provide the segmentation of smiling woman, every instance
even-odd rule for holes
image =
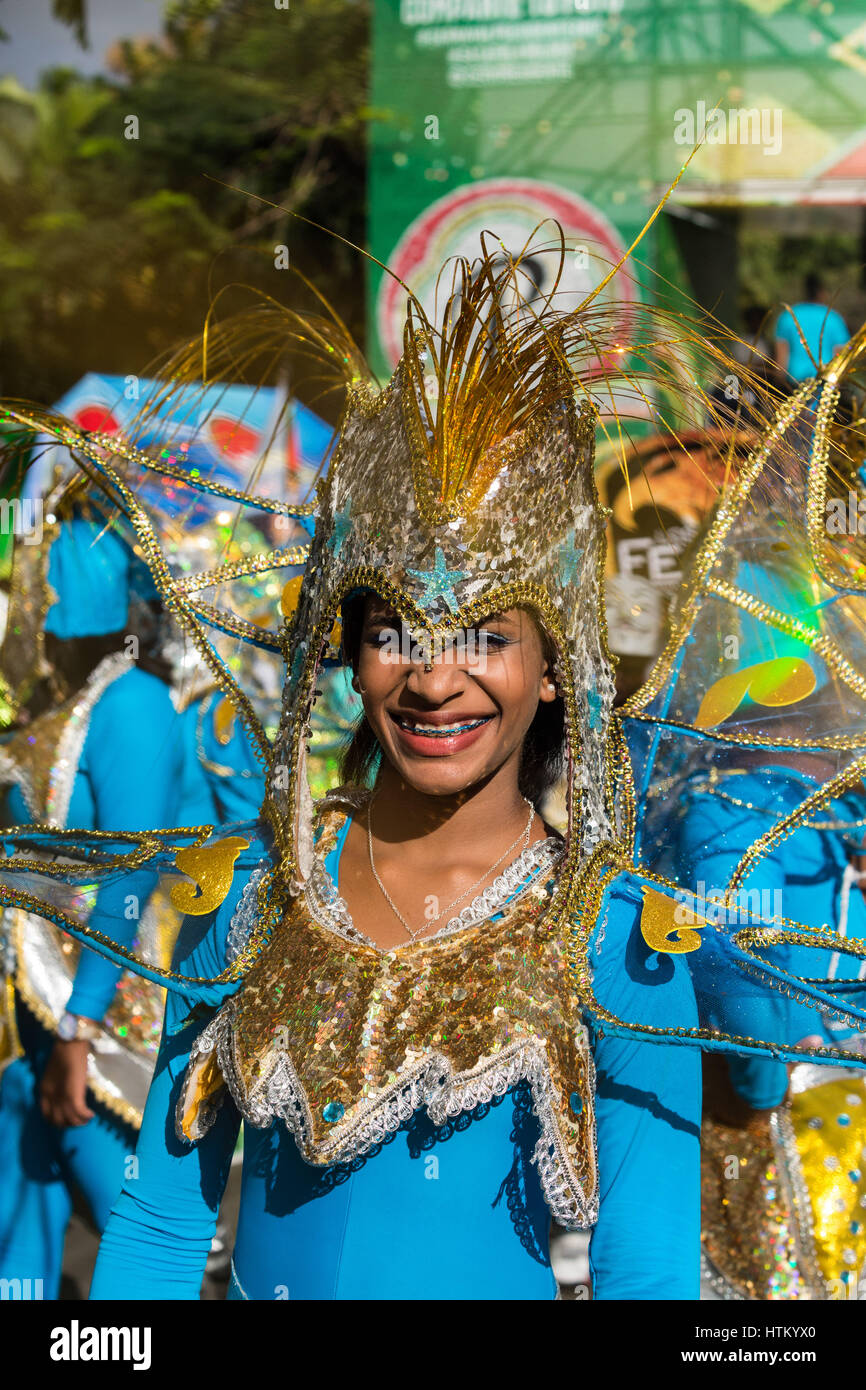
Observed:
[[[460,633],[437,654],[412,643],[395,610],[371,594],[343,606],[343,629],[355,687],[363,699],[364,717],[344,760],[344,780],[363,782],[366,771],[376,768],[375,796],[366,807],[366,827],[354,817],[342,852],[343,895],[355,920],[373,940],[390,947],[405,939],[391,920],[382,921],[376,886],[412,940],[433,931],[446,910],[438,905],[446,897],[449,909],[491,881],[507,855],[525,840],[523,848],[550,835],[534,806],[555,780],[561,760],[563,718],[544,635],[528,612],[517,607],[481,620],[475,628]],[[552,720],[544,714],[553,705],[559,706]],[[549,757],[538,757],[543,738]],[[408,910],[408,921],[392,896]],[[376,801],[376,832],[371,828]]]
[[[641,891],[621,875],[609,893],[593,864],[600,853],[614,863],[613,684],[601,616],[603,525],[592,480],[594,409],[575,400],[573,378],[548,331],[502,319],[500,293],[520,268],[459,272],[439,337],[408,322],[406,357],[386,390],[352,384],[337,449],[319,495],[315,533],[301,593],[283,636],[287,675],[261,842],[239,859],[230,891],[214,919],[182,932],[174,967],[200,1002],[232,995],[206,1023],[181,1030],[172,995],[162,1062],[147,1110],[142,1175],[119,1200],[100,1253],[93,1296],[196,1297],[216,1204],[241,1116],[248,1124],[232,1297],[268,1299],[281,1287],[293,1298],[551,1298],[556,1292],[547,1248],[550,1214],[569,1228],[592,1225],[594,1297],[695,1297],[698,1285],[698,1058],[660,1043],[597,1035],[578,982],[591,979],[608,1007],[658,1027],[696,1023],[687,970],[673,958],[662,971],[646,971],[638,930]],[[307,790],[306,743],[323,658],[336,622],[364,713],[343,762],[344,785],[313,807]],[[570,818],[564,838],[546,827],[537,805],[564,769]],[[655,1173],[652,1210],[639,1190],[646,1171]],[[167,1111],[175,1110],[178,1139],[165,1140]],[[432,1155],[438,1181],[418,1183]],[[428,396],[431,355],[439,391]],[[200,982],[226,980],[214,994]]]
[[[93,1297],[196,1298],[239,1127],[245,1122],[244,1163],[232,1298],[547,1299],[556,1294],[547,1245],[551,1215],[566,1229],[592,1228],[590,1262],[595,1299],[697,1298],[699,1283],[700,1048],[790,1056],[788,1036],[740,1039],[700,1025],[686,954],[700,949],[705,922],[678,934],[676,884],[635,871],[635,781],[612,705],[614,688],[603,618],[604,521],[592,477],[596,411],[573,365],[590,340],[588,320],[541,303],[522,313],[519,265],[486,254],[472,266],[460,261],[438,327],[410,300],[403,359],[389,385],[378,391],[340,325],[286,314],[280,324],[344,373],[348,396],[337,446],[317,495],[315,528],[300,589],[278,637],[287,673],[261,817],[251,833],[175,853],[172,868],[199,871],[201,896],[182,884],[191,907],[169,972],[166,1028],[138,1148],[139,1169],[114,1208],[99,1254]],[[314,804],[306,768],[323,665],[334,661],[348,669],[364,710],[344,763],[345,783]],[[244,573],[242,565],[172,580],[150,532],[145,547],[162,590],[206,654],[205,623],[260,647],[270,640],[261,625],[189,598],[208,585],[223,595]],[[815,980],[793,979],[732,939],[722,966],[819,1000]],[[563,836],[550,832],[537,806],[561,768],[568,816]],[[99,443],[52,427],[111,481]],[[3,864],[0,881],[33,866],[15,858]],[[251,705],[235,682],[236,706],[251,726]],[[855,987],[833,1007],[856,1016]],[[797,928],[801,946],[825,937]],[[146,530],[129,489],[123,499]],[[221,345],[209,332],[209,362]]]
[[[522,794],[537,805],[561,775],[564,713],[552,674],[554,657],[548,637],[526,610],[514,609],[484,618],[472,628],[461,630],[436,653],[413,642],[395,610],[374,596],[359,595],[343,605],[344,652],[353,672],[353,687],[365,693],[365,711],[342,763],[345,781],[364,781],[385,744],[395,752],[387,722],[379,714],[380,735],[376,730],[376,718],[367,712],[379,697],[386,716],[411,737],[406,749],[419,756],[441,757],[469,746],[476,740],[453,741],[484,727],[494,736],[496,750],[504,750],[501,702],[507,707],[506,729],[517,715],[519,738],[518,778]],[[416,736],[424,725],[437,742]],[[467,784],[481,780],[485,773],[479,771]],[[393,696],[399,686],[403,699]]]

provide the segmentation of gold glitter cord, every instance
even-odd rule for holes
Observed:
[[[805,624],[758,599],[754,596],[722,580],[711,578],[706,582],[706,591],[726,601],[788,635],[794,636],[821,656],[834,673],[860,697],[866,700],[866,680],[845,658],[832,640],[810,628]]]
[[[731,891],[737,890],[756,862],[774,848],[809,819],[813,810],[821,808],[861,780],[866,770],[866,755],[854,760],[851,764],[805,798],[803,802],[751,845],[735,869],[728,886]]]
[[[745,748],[812,751],[819,752],[827,750],[850,751],[866,746],[866,733],[847,735],[826,735],[820,738],[804,739],[781,735],[767,736],[750,733],[746,735],[720,729],[699,729],[683,721],[639,711],[626,711],[624,705],[613,712],[613,718],[619,723],[638,721],[657,726],[698,740],[736,745]],[[651,795],[658,794],[656,790],[663,783],[655,782]]]
[[[283,550],[274,550],[262,555],[221,565],[209,571],[181,577],[174,582],[175,591],[180,594],[189,595],[209,587],[215,587],[231,579],[276,570],[282,567],[292,567],[304,564],[309,556],[309,545],[304,545]]]
[[[250,645],[277,653],[281,652],[281,644],[278,632],[269,630],[258,624],[242,618],[226,610],[205,603],[190,603],[190,611],[210,627],[217,629],[227,635],[239,638]]]
[[[621,872],[631,869],[628,856],[602,844],[584,866],[575,883],[569,915],[567,955],[573,982],[585,1013],[602,1025],[606,1023],[623,1032],[662,1042],[667,1040],[684,1044],[723,1043],[729,1051],[746,1050],[761,1054],[850,1064],[858,1055],[833,1046],[795,1048],[717,1029],[661,1027],[619,1017],[599,1003],[594,994],[587,954],[590,935],[600,915],[603,898]],[[774,919],[784,926],[743,928],[732,933],[732,941],[748,956],[751,948],[794,944],[833,950],[858,959],[866,959],[866,942],[843,938],[828,929],[811,928],[784,918]],[[798,989],[799,976],[772,979],[772,988],[800,1002],[814,1003]],[[682,893],[682,888],[664,877],[641,870],[636,878],[672,896]],[[766,963],[752,954],[752,971],[767,984]],[[831,999],[824,1011],[836,1012],[839,1018],[853,1017],[844,1007]]]
[[[691,787],[697,792],[709,792],[716,798],[743,809],[772,817],[775,813],[764,805],[760,805],[736,796],[722,789],[722,782],[734,777],[748,775],[748,768],[720,769],[711,767],[705,775],[695,774],[690,780]],[[866,816],[844,820],[821,821],[809,820],[803,822],[807,829],[846,832],[866,825]],[[647,794],[651,798],[665,798],[680,779],[675,776],[654,785]]]

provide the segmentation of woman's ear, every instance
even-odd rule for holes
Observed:
[[[558,694],[555,682],[549,668],[545,668],[545,671],[542,677],[539,694],[539,701],[547,703],[552,702],[556,699]]]

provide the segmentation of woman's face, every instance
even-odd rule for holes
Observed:
[[[491,616],[471,629],[459,629],[450,646],[432,657],[430,670],[391,607],[373,594],[366,599],[355,684],[362,698],[366,716],[389,764],[415,789],[433,795],[455,794],[490,776],[512,757],[517,771],[522,744],[540,701],[549,702],[557,697],[537,626],[528,612],[515,608]]]

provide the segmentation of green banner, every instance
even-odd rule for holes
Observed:
[[[669,204],[671,212],[641,245],[640,259],[665,274],[685,277],[672,222],[691,229],[718,226],[719,210],[748,203],[866,203],[866,7],[863,0],[691,0],[375,0],[369,246],[431,307],[436,271],[449,254],[478,254],[478,233],[487,227],[513,253],[542,218],[554,216],[565,228],[570,250],[563,301],[586,292],[632,239],[699,139],[705,138]],[[370,356],[381,373],[390,370],[399,354],[404,293],[376,271],[369,279]],[[612,293],[624,299],[636,289],[621,277]]]

